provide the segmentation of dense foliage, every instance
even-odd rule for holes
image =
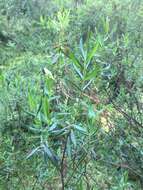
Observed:
[[[0,6],[0,129],[0,190],[7,190],[55,190],[59,189],[76,190],[143,190],[143,31],[143,0],[39,0],[0,0]]]

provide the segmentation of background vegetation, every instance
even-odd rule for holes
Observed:
[[[0,124],[0,190],[55,190],[59,189],[76,190],[143,190],[143,31],[143,0],[39,0],[0,0]]]

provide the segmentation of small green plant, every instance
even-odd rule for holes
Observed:
[[[110,0],[107,4],[107,0],[55,0],[51,1],[41,0],[22,1],[16,0],[0,0],[0,7],[0,124],[0,189],[23,190],[33,190],[58,189],[67,190],[71,189],[84,190],[115,190],[141,190],[143,185],[143,161],[142,157],[143,131],[143,79],[142,75],[143,55],[143,37],[142,33],[143,29],[142,19],[143,15],[143,1],[137,0]]]
[[[84,90],[91,84],[93,80],[99,77],[100,77],[101,69],[100,71],[101,66],[96,62],[95,56],[97,52],[100,47],[100,45],[98,41],[95,42],[94,47],[90,50],[86,49],[85,51],[84,46],[82,39],[80,41],[80,47],[79,45],[80,51],[80,56],[76,56],[75,52],[74,54],[69,48],[68,50],[64,49],[61,48],[61,49],[65,56],[69,58],[71,60],[73,67],[81,82],[82,86],[82,90]]]

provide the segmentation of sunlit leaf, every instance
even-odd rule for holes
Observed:
[[[44,69],[43,67],[43,72],[47,78],[55,80],[54,79],[54,78],[51,72],[52,71],[50,71],[45,67]]]

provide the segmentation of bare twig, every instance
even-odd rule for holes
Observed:
[[[61,178],[62,188],[60,189],[64,190],[65,188],[65,179],[64,181],[65,175],[65,158],[67,146],[68,138],[70,133],[67,134],[69,135],[67,135],[63,149],[62,160],[61,158],[61,162],[60,166],[61,164],[60,171]]]

